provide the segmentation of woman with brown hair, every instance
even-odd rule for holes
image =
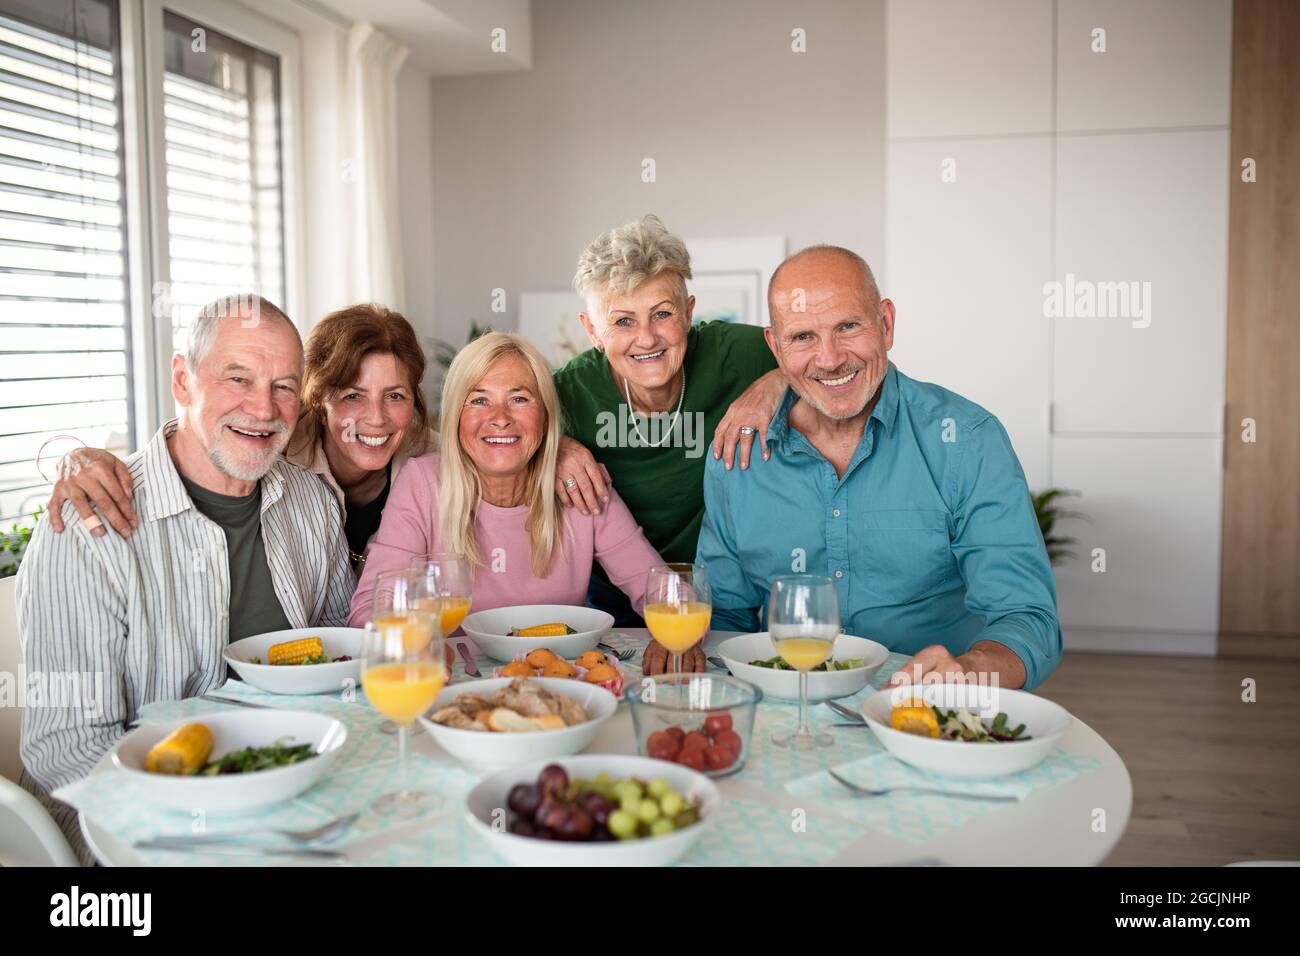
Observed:
[[[345,529],[354,570],[359,575],[369,540],[378,528],[391,484],[406,461],[436,448],[420,383],[427,363],[415,332],[406,318],[380,304],[356,304],[329,314],[313,327],[306,341],[301,416],[284,456],[291,462],[317,474],[334,493],[345,516]],[[48,509],[52,529],[63,531],[60,511],[63,501],[71,501],[83,518],[91,517],[96,506],[118,533],[128,537],[138,521],[130,504],[131,479],[123,463],[108,451],[83,447],[71,453],[63,464],[64,475],[54,487]],[[102,524],[91,533],[104,534]]]

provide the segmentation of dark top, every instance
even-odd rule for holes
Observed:
[[[252,635],[292,628],[276,595],[266,556],[260,519],[261,487],[259,482],[251,495],[240,497],[216,493],[181,477],[181,481],[198,511],[221,527],[226,535],[230,581],[228,641],[233,642]]]
[[[349,505],[346,509],[345,533],[351,555],[363,555],[370,539],[378,529],[391,486],[391,462],[390,460],[383,489],[373,501],[364,505]],[[354,557],[353,564],[358,563]]]

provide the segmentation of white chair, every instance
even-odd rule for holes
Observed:
[[[79,866],[78,860],[57,824],[38,799],[16,784],[0,775],[0,866]]]

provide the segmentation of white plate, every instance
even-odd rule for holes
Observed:
[[[463,630],[488,657],[501,662],[512,660],[520,653],[544,646],[565,659],[572,659],[586,651],[595,649],[600,640],[613,626],[614,618],[606,612],[586,607],[559,605],[528,605],[479,611],[468,615],[462,623]],[[529,638],[507,636],[510,629],[540,625],[548,623],[565,623],[579,633],[561,636]]]
[[[1029,740],[997,743],[979,743],[929,738],[892,729],[889,725],[894,689],[884,689],[862,701],[860,710],[880,742],[898,759],[913,766],[948,776],[970,778],[991,778],[1017,773],[1033,767],[1044,759],[1070,727],[1074,718],[1060,705],[1026,691],[996,689],[996,708],[1007,714],[1008,722],[1012,727],[1024,722]]]
[[[579,753],[591,743],[604,723],[618,710],[618,699],[600,686],[572,679],[546,678],[531,678],[549,691],[577,700],[587,711],[590,719],[584,723],[561,729],[513,733],[500,733],[459,729],[442,725],[422,717],[420,722],[445,751],[465,763],[476,767],[494,769],[542,759],[546,760]],[[473,692],[489,696],[510,684],[513,678],[490,678],[450,686],[439,695],[430,712],[446,706],[462,693]]]
[[[225,660],[244,682],[269,693],[291,695],[310,695],[335,692],[360,686],[360,655],[364,630],[358,628],[324,627],[285,630],[247,637],[228,645],[224,653]],[[353,660],[337,663],[306,665],[277,665],[248,663],[250,658],[257,658],[264,662],[268,659],[268,650],[272,645],[305,637],[321,637],[324,654],[331,657],[350,656]]]
[[[482,834],[492,849],[516,866],[667,866],[684,856],[711,823],[722,802],[716,786],[707,777],[684,766],[644,757],[623,755],[581,755],[552,761],[544,760],[504,770],[482,780],[467,796],[467,817],[472,829]],[[551,761],[563,765],[571,777],[591,778],[603,771],[618,779],[634,777],[647,781],[660,776],[687,800],[699,800],[701,820],[696,824],[663,836],[635,840],[593,843],[563,842],[514,835],[493,825],[502,812],[509,814],[505,801],[510,788],[519,783],[534,783],[540,771]]]
[[[198,807],[210,812],[244,812],[290,799],[311,787],[323,776],[348,737],[344,723],[322,714],[290,710],[241,708],[162,724],[144,724],[121,740],[111,753],[113,764],[141,786],[149,803],[189,812]],[[151,773],[145,770],[145,758],[150,749],[183,723],[204,723],[214,734],[214,746],[209,761],[241,748],[267,746],[280,741],[311,744],[319,755],[293,765],[249,773],[214,776],[183,776]]]
[[[732,674],[761,688],[766,696],[786,700],[799,700],[798,672],[752,666],[748,661],[775,657],[777,652],[767,631],[727,639],[718,646],[717,654],[723,658]],[[836,639],[832,654],[834,661],[860,657],[865,658],[865,667],[843,671],[810,672],[808,676],[808,697],[811,702],[848,696],[859,692],[887,660],[890,650],[877,642],[841,633]]]

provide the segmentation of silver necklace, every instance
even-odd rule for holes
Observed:
[[[625,394],[633,425],[637,435],[644,445],[648,447],[659,448],[671,437],[681,411],[686,387],[686,374],[683,366],[683,383],[681,391],[673,418],[665,433],[657,443],[650,443],[642,433],[636,420],[636,413],[631,399],[629,381],[625,376]]]

